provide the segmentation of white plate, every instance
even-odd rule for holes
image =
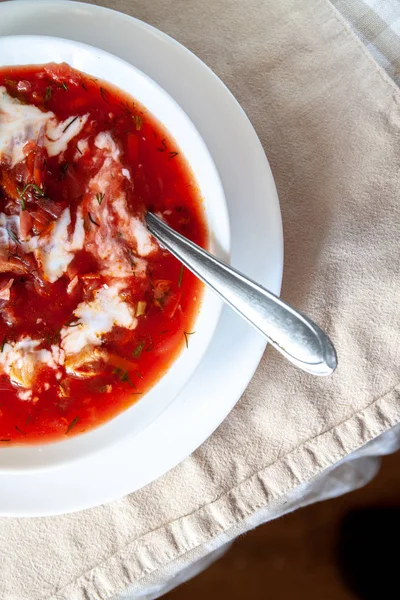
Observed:
[[[215,165],[203,140],[194,126],[177,102],[149,77],[125,61],[106,52],[79,42],[46,36],[0,36],[0,65],[43,64],[50,61],[64,62],[95,77],[104,79],[133,96],[162,123],[174,139],[188,162],[200,192],[210,234],[211,251],[223,258],[230,255],[229,219],[223,190]],[[183,388],[195,371],[209,346],[221,314],[222,302],[212,291],[205,289],[200,310],[193,328],[197,334],[191,338],[189,350],[184,349],[168,371],[145,396],[127,410],[105,424],[87,433],[57,442],[43,445],[2,448],[0,452],[0,473],[13,470],[26,471],[57,466],[105,449],[116,443],[121,443],[127,436],[131,437],[143,430],[159,417]]]
[[[280,292],[283,258],[282,230],[279,205],[273,178],[262,147],[244,112],[225,86],[204,64],[185,48],[161,32],[131,17],[104,8],[63,0],[19,0],[0,4],[0,35],[23,34],[53,35],[85,42],[108,51],[132,63],[158,83],[176,99],[195,124],[210,150],[219,171],[227,198],[232,238],[232,264],[276,293]],[[176,399],[158,419],[136,436],[108,450],[65,466],[35,473],[0,474],[0,515],[39,516],[79,510],[113,500],[137,489],[159,477],[195,450],[218,426],[237,402],[252,377],[265,348],[265,341],[226,307],[207,353],[194,375]],[[204,101],[214,109],[204,115]]]

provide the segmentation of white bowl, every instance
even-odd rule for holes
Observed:
[[[180,148],[191,168],[198,185],[204,205],[210,240],[209,249],[216,255],[226,260],[229,255],[230,245],[229,219],[223,189],[217,170],[204,142],[194,125],[179,105],[157,84],[142,72],[119,58],[91,46],[73,41],[43,36],[7,36],[0,38],[0,66],[39,64],[51,62],[66,62],[71,66],[119,87],[143,104],[165,126]],[[171,403],[193,374],[206,351],[219,320],[222,304],[213,293],[206,289],[195,325],[196,335],[192,337],[189,349],[182,352],[164,377],[144,396],[134,405],[107,423],[93,430],[70,439],[39,445],[2,448],[0,452],[0,471],[32,471],[55,466],[78,459],[104,449],[121,441],[127,436],[134,436],[159,417]]]

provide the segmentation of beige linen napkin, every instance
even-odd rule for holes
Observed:
[[[285,503],[290,492],[400,420],[399,359],[400,294],[399,287],[400,94],[397,88],[376,65],[327,0],[174,0],[173,4],[167,0],[103,0],[94,4],[108,5],[149,22],[181,41],[212,67],[238,98],[254,125],[267,152],[276,181],[282,208],[286,251],[283,297],[316,318],[336,342],[340,361],[336,374],[330,379],[314,379],[294,369],[268,348],[250,387],[224,423],[196,453],[155,483],[113,504],[67,516],[41,519],[0,519],[1,560],[0,597],[5,600],[63,600],[106,599],[133,582],[144,585],[161,570],[187,553],[193,560],[206,552],[214,537],[226,533],[226,540],[247,528],[244,521],[266,506],[278,507]]]

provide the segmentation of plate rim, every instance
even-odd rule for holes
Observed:
[[[278,198],[275,185],[269,165],[260,141],[243,109],[228,88],[204,62],[184,46],[166,34],[152,26],[136,18],[116,10],[71,0],[19,0],[10,2],[5,2],[0,5],[0,14],[19,3],[28,5],[30,9],[47,9],[50,4],[59,9],[66,6],[72,14],[74,8],[87,10],[96,18],[102,13],[110,19],[123,19],[130,26],[144,30],[151,36],[166,43],[192,61],[196,61],[197,67],[203,71],[216,87],[223,90],[225,95],[229,94],[231,104],[235,106],[235,110],[240,112],[242,119],[246,124],[248,133],[252,136],[258,158],[263,162],[264,178],[268,180],[271,209],[274,213],[275,225],[275,243],[276,263],[274,273],[274,282],[269,288],[279,295],[282,278],[283,266],[283,241],[282,224]],[[11,516],[39,516],[60,514],[84,509],[117,499],[124,495],[136,490],[154,480],[179,463],[190,454],[217,428],[237,402],[250,381],[263,354],[266,344],[262,338],[248,335],[252,353],[251,366],[247,367],[246,374],[242,379],[235,392],[235,398],[219,420],[203,432],[200,444],[196,442],[189,448],[177,455],[167,468],[154,469],[153,475],[146,480],[142,478],[140,485],[121,486],[117,492],[108,491],[95,501],[87,499],[71,500],[60,504],[60,499],[51,495],[37,504],[24,508],[20,505],[14,506],[10,497],[5,497],[6,502],[0,501],[0,514]],[[28,476],[24,475],[9,477],[0,475],[0,489],[5,487],[13,480],[16,488],[22,488],[37,485],[38,473]],[[48,469],[44,472],[51,480],[60,475],[65,476],[65,467],[56,469]],[[112,466],[112,456],[102,457],[108,469]],[[171,94],[179,103],[197,127],[196,121],[177,98]],[[58,36],[71,39],[69,35],[52,34]],[[93,42],[85,39],[84,42],[97,47]],[[134,66],[149,74],[135,62]],[[225,312],[225,320],[233,320]],[[158,79],[150,73],[149,76],[159,83]],[[218,163],[210,148],[211,154],[218,167]],[[15,31],[9,31],[7,35],[16,35]],[[76,469],[77,463],[74,463],[74,475],[76,478]],[[181,408],[185,411],[185,404],[181,403]],[[229,206],[229,197],[226,191],[227,202]],[[140,435],[135,439],[140,443]],[[272,274],[264,273],[266,277]],[[167,87],[166,92],[171,93]],[[113,54],[113,50],[107,50]],[[200,129],[200,135],[204,136]],[[87,458],[86,463],[91,462]],[[196,377],[197,371],[192,379]],[[181,395],[185,393],[186,387]]]

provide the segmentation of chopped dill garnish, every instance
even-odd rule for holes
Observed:
[[[46,103],[49,102],[52,97],[53,93],[53,89],[51,86],[47,86],[49,87],[46,87],[45,95],[44,99]]]
[[[87,87],[83,81],[81,84],[81,86],[85,91],[87,91]]]
[[[169,152],[169,154],[168,152],[169,156],[168,160],[170,160],[176,157],[179,153],[177,152]]]
[[[145,345],[145,341],[142,341],[136,346],[132,353],[132,355],[136,358],[140,358],[141,355]]]
[[[79,153],[80,154],[82,155],[82,152],[79,148],[78,144],[76,144],[76,149]]]
[[[130,377],[129,372],[119,367],[115,367],[113,371],[113,374],[117,375],[120,381],[124,383],[128,383],[131,387],[136,388],[135,384],[132,381]]]
[[[31,183],[28,183],[22,190],[18,188],[17,189],[18,194],[21,200],[22,200],[25,194],[29,189],[33,189],[33,195],[37,198],[41,198],[45,196],[45,192],[40,187],[35,184]]]
[[[75,318],[71,318],[71,319],[63,325],[66,327],[75,327],[79,325],[81,323],[79,319]]]
[[[131,114],[131,109],[128,103],[129,102],[120,102],[120,106],[125,110],[127,114],[133,117],[132,112]]]
[[[79,416],[76,416],[69,424],[65,433],[67,435],[76,425],[79,422],[80,418]]]
[[[136,130],[140,130],[142,126],[143,122],[143,120],[141,116],[136,114],[132,117],[134,118]]]
[[[95,221],[92,216],[90,212],[88,212],[88,216],[90,221],[95,225],[98,227],[100,227],[100,224]]]
[[[62,133],[66,132],[71,125],[80,117],[78,116],[77,116],[73,118],[65,127],[62,132]]]
[[[61,178],[64,178],[67,172],[69,167],[69,163],[67,162],[66,162],[62,164],[60,168],[61,172]]]
[[[68,91],[68,86],[66,82],[63,82],[60,87],[61,87],[66,91]]]
[[[180,271],[179,274],[178,283],[178,287],[180,288],[182,284],[183,275],[184,271],[184,265],[181,265]]]
[[[5,439],[0,439],[0,442],[5,443],[7,443],[11,441],[11,438],[3,438]]]
[[[148,335],[149,341],[149,345],[145,348],[145,352],[149,352],[153,350],[154,346],[153,339],[151,335],[151,334]]]
[[[5,346],[7,342],[7,338],[8,337],[4,336],[3,343],[2,341],[0,352],[2,353],[4,350]]]
[[[15,428],[21,435],[25,436],[26,435],[25,432],[24,432],[16,425],[15,424]]]
[[[135,269],[137,264],[135,256],[131,248],[126,248],[126,252],[128,260],[132,269],[132,273],[135,278],[136,276]],[[117,238],[118,239],[122,239],[123,237],[122,233],[118,231]]]
[[[105,193],[101,193],[99,191],[96,195],[96,199],[97,199],[99,205],[101,205],[105,196]]]
[[[108,95],[108,94],[107,90],[102,87],[99,88],[99,89],[101,96],[103,100],[104,101],[109,104]]]
[[[7,232],[10,238],[15,244],[19,244],[21,243],[19,239],[15,233],[9,228],[7,226]]]
[[[195,333],[195,331],[191,332],[186,332],[185,330],[184,334],[186,347],[187,349],[189,346],[189,336],[194,335]]]

